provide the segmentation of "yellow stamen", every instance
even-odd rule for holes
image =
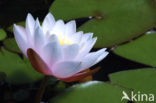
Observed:
[[[62,45],[66,44],[71,45],[72,43],[72,41],[66,38],[61,38],[63,37],[58,36],[58,38],[60,45]]]

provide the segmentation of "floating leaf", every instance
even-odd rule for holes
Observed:
[[[87,17],[91,16],[95,17],[95,18],[87,22],[78,29],[85,31],[86,32],[91,32],[95,33],[98,38],[96,45],[96,47],[109,47],[124,42],[137,36],[143,33],[149,29],[155,26],[156,26],[156,12],[155,14],[156,8],[156,4],[155,0],[84,0],[86,1],[80,0],[55,0],[50,9],[50,13],[51,11],[57,19],[61,19],[68,20]]]
[[[0,40],[1,40],[5,39],[7,35],[5,31],[2,29],[0,29]]]
[[[14,52],[21,53],[21,52],[18,46],[17,45],[17,44],[14,38],[10,38],[3,41],[3,43],[5,48],[10,51]]]
[[[27,59],[22,60],[19,56],[15,54],[5,50],[6,49],[2,49],[2,52],[0,52],[0,72],[4,72],[7,76],[6,78],[7,82],[15,84],[19,84],[26,83],[34,82],[41,79],[43,76],[43,75],[35,71],[32,67]]]
[[[145,68],[146,69],[131,70],[115,73],[114,73],[109,76],[111,81],[111,82],[116,83],[124,87],[128,88],[133,89],[134,93],[135,92],[134,94],[147,94],[148,98],[149,96],[149,94],[156,94],[156,88],[155,90],[156,84],[156,71],[155,69]],[[146,103],[149,102],[145,100],[145,98],[144,96],[144,101],[138,103]],[[136,96],[136,97],[138,101],[138,96]],[[149,98],[148,99],[149,101]]]
[[[73,87],[68,89],[63,93],[50,101],[50,103],[127,103],[127,101],[125,101],[121,102],[122,92],[123,89],[119,88],[119,87],[104,83],[96,81],[89,81],[91,82],[87,82],[83,84],[79,84],[74,86]]]
[[[145,35],[131,42],[120,46],[116,48],[114,52],[118,55],[119,55],[128,59],[138,62],[148,65],[153,66],[155,67],[156,65],[156,54],[155,56],[156,52],[156,33],[150,33],[152,34]]]

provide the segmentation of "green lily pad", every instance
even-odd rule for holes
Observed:
[[[131,60],[141,63],[155,67],[156,67],[156,54],[155,56],[156,52],[156,33],[149,33],[151,34],[144,35],[141,37],[135,40],[131,41],[131,42],[117,47],[114,51],[115,54],[116,52],[116,54]]]
[[[19,25],[25,27],[25,22],[23,21],[21,22],[17,22],[16,25]],[[7,30],[11,32],[13,32],[13,25],[12,25],[8,27]]]
[[[40,80],[43,76],[43,75],[34,70],[27,59],[22,60],[19,56],[4,49],[2,49],[2,51],[0,53],[0,72],[4,72],[6,75],[6,81],[10,83],[17,84],[29,83],[34,82]]]
[[[63,93],[50,101],[50,103],[122,103],[127,103],[127,101],[123,101],[121,102],[122,92],[123,89],[122,89],[119,87],[108,84],[101,82],[95,81],[91,81],[89,82],[88,82],[81,84],[76,85],[71,88],[68,89]]]
[[[156,88],[155,90],[156,84],[156,70],[154,69],[146,68],[144,69],[131,70],[125,71],[114,73],[110,75],[109,75],[111,82],[116,83],[127,88],[129,88],[133,90],[135,95],[136,94],[137,94],[136,97],[138,102],[134,102],[137,103],[151,103],[149,102],[149,97],[152,97],[148,95],[152,94],[156,94]],[[147,98],[145,97],[144,96],[143,100],[144,101],[139,101],[138,96],[140,93],[140,97],[141,97],[141,94],[146,94],[148,98],[148,100],[148,101],[145,100]],[[142,98],[140,98],[140,100],[142,99]],[[151,102],[152,103],[153,103],[155,102]]]
[[[2,29],[0,29],[0,40],[1,40],[5,39],[7,35],[5,31]]]
[[[3,42],[5,49],[6,49],[13,52],[20,53],[21,53],[21,52],[18,46],[17,45],[17,44],[14,38],[7,38],[9,39],[5,39]]]
[[[80,27],[79,30],[83,30],[85,32],[93,32],[98,38],[96,45],[96,47],[108,47],[119,44],[126,41],[131,39],[143,33],[149,29],[155,26],[156,26],[156,12],[155,14],[156,8],[156,4],[155,0],[84,0],[55,0],[51,7],[49,11],[52,12],[56,19],[61,19],[68,20],[86,17],[92,16],[96,18],[90,20]]]

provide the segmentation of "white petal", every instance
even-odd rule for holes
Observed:
[[[83,38],[86,42],[86,40],[90,40],[92,38],[93,34],[94,33],[85,33],[83,36]]]
[[[34,31],[34,29],[35,21],[33,17],[29,12],[26,19],[26,30],[28,34],[29,35],[33,35]]]
[[[36,30],[39,26],[40,28],[40,23],[38,17],[35,22],[34,30],[35,29]]]
[[[51,32],[50,33],[50,34],[54,34],[58,36],[63,36],[64,34],[65,25],[63,21],[62,20],[58,20],[55,24]]]
[[[80,46],[82,43],[86,43],[86,41],[87,41],[91,39],[92,39],[93,33],[85,33],[82,37],[81,41],[80,42]]]
[[[73,20],[71,21],[66,24],[65,25],[65,39],[66,37],[65,42],[68,42],[68,39],[66,38],[70,38],[72,34],[73,35],[76,31],[76,22]]]
[[[71,61],[64,61],[66,62],[62,62],[54,64],[54,66],[52,68],[53,75],[59,78],[66,78],[71,76],[78,72],[81,67],[81,62]]]
[[[104,53],[100,55],[100,56],[95,62],[93,65],[94,65],[104,59],[109,53],[105,51]],[[106,50],[105,48],[104,50]]]
[[[38,50],[40,50],[43,46],[45,41],[44,34],[41,27],[37,27],[35,31],[34,38],[34,47]]]
[[[104,59],[100,57],[102,56],[103,58],[103,52],[105,54],[105,49],[102,49],[96,52],[93,52],[88,54],[83,58],[82,58],[81,62],[82,60],[82,68],[79,70],[81,71],[90,67],[96,64],[96,62],[97,64],[99,60]],[[105,55],[105,56],[106,56],[107,55]]]
[[[76,22],[73,20],[69,22],[65,25],[65,34],[68,35],[72,34],[76,32]]]
[[[28,49],[29,45],[27,41],[26,34],[27,36],[25,29],[22,27],[14,25],[14,35],[17,43],[19,47],[25,56],[27,56],[27,52],[26,54],[27,51],[27,47]]]
[[[56,41],[54,41],[49,43],[43,47],[42,56],[42,57],[44,60],[45,62],[46,60],[47,65],[50,67],[56,62],[62,59],[63,58],[63,54],[62,49],[57,39],[56,40],[56,36],[52,36],[55,37],[52,39]]]
[[[35,30],[34,31],[35,21],[32,15],[30,13],[27,15],[26,22],[26,29],[28,41],[31,47],[33,47],[34,44],[33,43],[34,32]]]
[[[53,34],[54,35],[49,35],[48,39],[47,37],[47,42],[53,42],[58,41],[58,40],[57,36]]]
[[[46,35],[46,32],[52,29],[55,23],[55,20],[52,14],[50,13],[48,13],[44,20],[42,25],[43,31]]]
[[[75,43],[79,43],[81,40],[83,32],[81,31],[79,32],[77,32],[70,36],[71,40]]]
[[[64,59],[66,60],[70,60],[75,58],[78,53],[79,47],[79,45],[77,44],[71,44],[73,45],[69,45],[64,48]]]
[[[80,49],[80,50],[79,54],[77,58],[80,58],[84,56],[88,53],[90,52],[90,51],[93,47],[96,42],[97,38],[96,37],[88,41],[86,41],[86,42]]]

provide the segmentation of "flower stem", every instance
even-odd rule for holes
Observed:
[[[38,90],[37,94],[36,95],[35,102],[33,103],[40,103],[42,99],[42,97],[44,93],[47,82],[49,77],[47,76],[46,75],[43,79],[39,89]]]

